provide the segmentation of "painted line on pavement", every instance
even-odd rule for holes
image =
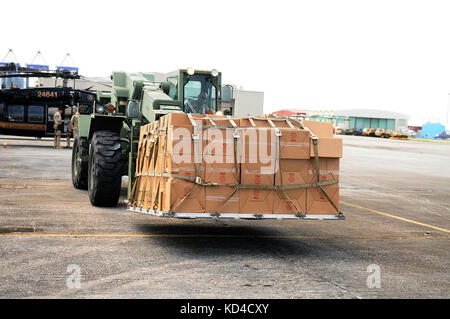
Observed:
[[[369,208],[362,206],[350,203],[344,201],[340,201],[341,204],[352,207],[364,210],[380,215],[396,219],[410,223],[418,225],[432,229],[448,233],[450,233],[450,230],[448,229],[443,228],[419,222],[409,219],[401,217],[387,213]]]

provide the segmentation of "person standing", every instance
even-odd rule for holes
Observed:
[[[54,141],[54,148],[57,149],[61,149],[60,143],[61,131],[61,127],[63,123],[62,117],[61,114],[63,113],[62,109],[58,109],[58,111],[54,113],[54,118],[53,116],[54,122],[54,130],[55,134]]]
[[[66,141],[67,144],[66,144],[65,148],[70,148],[70,141],[72,133],[72,124],[70,120],[68,124],[67,124]]]
[[[70,124],[73,135],[74,139],[75,138],[78,130],[78,117],[79,113],[78,110],[75,110],[75,114],[71,116]]]

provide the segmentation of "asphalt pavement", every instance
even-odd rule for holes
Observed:
[[[126,211],[123,203],[112,209],[91,207],[86,191],[73,189],[70,171],[71,149],[54,150],[52,140],[0,136],[0,298],[450,298],[450,143],[437,143],[344,136],[344,156],[341,161],[340,184],[341,209],[347,218],[343,221],[261,220],[193,220],[160,218]],[[122,200],[126,192],[124,178]]]

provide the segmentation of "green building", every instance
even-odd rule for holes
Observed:
[[[389,130],[402,131],[407,130],[409,116],[404,114],[389,111],[373,109],[351,109],[347,110],[333,111],[333,117],[341,119],[337,124],[338,127],[345,129],[349,128],[354,129],[363,129],[372,127],[376,129],[381,128]]]

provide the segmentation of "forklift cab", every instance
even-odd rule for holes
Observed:
[[[163,86],[163,91],[174,100],[179,100],[182,105],[183,112],[188,113],[213,114],[220,110],[220,105],[221,73],[216,70],[208,71],[198,71],[191,68],[188,68],[169,73]]]

